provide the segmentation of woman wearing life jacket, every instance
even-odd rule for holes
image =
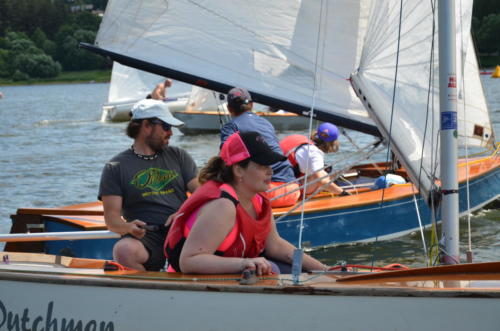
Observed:
[[[238,273],[247,269],[256,270],[257,275],[271,274],[275,265],[262,255],[271,259],[291,264],[295,247],[280,237],[276,229],[269,200],[262,193],[268,189],[272,174],[271,164],[284,160],[284,156],[271,150],[260,135],[256,132],[236,132],[227,139],[221,148],[220,155],[211,159],[201,171],[199,179],[203,184],[180,208],[170,230],[165,243],[165,250],[169,263],[169,271],[208,274]],[[305,270],[323,270],[327,267],[312,257],[304,255],[303,266]]]
[[[338,151],[339,146],[338,139],[338,128],[331,123],[325,122],[318,126],[317,130],[312,133],[310,139],[303,135],[293,135],[285,137],[280,143],[281,148],[294,168],[297,179],[305,175],[306,171],[309,176],[307,180],[308,184],[306,194],[312,194],[320,185],[333,194],[346,195],[350,194],[331,181],[327,173],[324,169],[324,154]],[[320,178],[322,180],[314,181]]]

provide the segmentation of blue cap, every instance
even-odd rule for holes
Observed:
[[[327,142],[329,142],[337,140],[339,134],[338,129],[335,125],[327,122],[325,122],[318,126],[317,133],[317,137],[321,140]]]
[[[378,189],[387,188],[387,183],[386,176],[379,176],[376,180],[373,189]]]

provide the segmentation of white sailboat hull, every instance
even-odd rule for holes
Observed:
[[[102,108],[101,122],[122,122],[130,120],[130,112],[135,102],[128,102],[126,103],[112,104],[104,105]],[[173,112],[180,111],[184,110],[186,106],[188,101],[188,97],[181,97],[166,102],[169,107],[169,110]]]
[[[81,323],[83,330],[250,330],[271,328],[275,330],[364,330],[498,330],[500,303],[500,297],[490,298],[467,296],[464,292],[441,295],[430,295],[410,289],[381,289],[376,287],[348,286],[334,290],[303,287],[271,288],[266,289],[240,286],[209,286],[195,283],[171,285],[153,281],[132,281],[115,279],[107,285],[98,279],[75,276],[57,280],[42,276],[41,281],[7,280],[0,281],[0,330],[25,327],[34,330],[61,330],[72,323],[75,329]]]
[[[178,128],[185,134],[208,133],[218,133],[223,124],[229,121],[230,117],[223,112],[211,111],[198,111],[194,112],[186,111],[179,111],[174,114],[174,116],[184,122],[185,126]],[[257,112],[258,115],[268,120],[274,127],[276,131],[299,130],[303,130],[307,128],[309,124],[309,118],[289,113],[279,113]]]

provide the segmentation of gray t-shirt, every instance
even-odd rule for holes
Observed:
[[[186,199],[187,183],[197,176],[197,168],[195,163],[187,152],[177,147],[167,146],[155,160],[146,160],[138,158],[131,149],[126,150],[112,158],[104,167],[102,174],[99,188],[98,199],[101,200],[102,196],[115,195],[123,197],[122,211],[123,217],[128,221],[139,219],[145,222],[159,224],[163,224],[169,215],[177,211],[181,205]]]

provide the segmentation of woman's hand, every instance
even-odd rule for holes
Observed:
[[[270,274],[272,273],[272,266],[270,262],[264,258],[263,257],[260,257],[256,258],[245,258],[242,260],[241,267],[241,271],[247,270],[247,269],[251,270],[255,270],[258,276]]]

